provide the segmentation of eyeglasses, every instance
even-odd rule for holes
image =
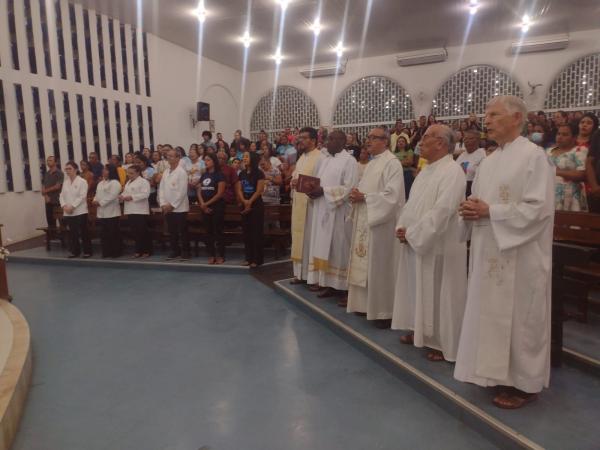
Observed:
[[[366,138],[366,140],[370,140],[379,139],[385,140],[386,138],[385,136],[369,135]]]

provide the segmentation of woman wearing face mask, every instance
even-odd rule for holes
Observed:
[[[540,125],[534,125],[534,130],[530,137],[530,140],[534,143],[544,148],[545,148],[545,137],[544,128]]]

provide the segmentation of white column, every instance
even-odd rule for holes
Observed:
[[[31,182],[33,191],[40,191],[41,183],[39,150],[38,147],[36,126],[35,119],[35,113],[32,94],[30,86],[22,85],[22,90],[27,142]]]
[[[47,76],[44,57],[44,46],[39,1],[30,0],[31,13],[32,27],[37,67],[37,72],[42,75],[46,74]]]
[[[3,66],[7,67],[11,65],[12,57],[11,59],[10,41],[8,24],[7,5],[7,0],[0,0],[0,58],[2,62]]]
[[[22,1],[13,1],[16,33],[18,53],[19,63],[20,70],[26,73],[31,73],[29,62],[28,44],[25,21],[24,2]]]
[[[128,126],[126,112],[126,101],[120,101],[121,127],[122,145],[123,151],[123,155],[127,154],[130,150],[129,145]]]
[[[108,162],[107,145],[107,137],[105,131],[105,124],[103,106],[103,99],[97,96],[96,101],[97,124],[98,130],[100,152],[99,157],[102,162]],[[91,102],[90,105],[91,108]]]
[[[81,138],[82,138],[79,128],[79,113],[77,109],[77,97],[75,93],[69,90],[69,103],[71,119],[71,123],[73,143],[74,157],[77,164],[83,159]]]
[[[51,119],[49,111],[48,94],[48,90],[45,88],[39,88],[40,111],[42,124],[42,130],[45,153],[46,158],[51,155],[53,155],[53,149],[52,130]]]
[[[123,67],[122,60],[121,47],[120,28],[118,20],[113,20],[114,40],[115,55],[115,59],[117,70],[116,70],[118,81],[118,90],[124,92]]]
[[[53,78],[58,79],[61,77],[60,70],[60,63],[58,45],[57,37],[56,20],[55,8],[53,0],[41,0],[45,2],[45,6],[47,22],[49,45],[52,73]]]
[[[84,123],[88,156],[91,152],[95,152],[94,138],[93,129],[91,109],[91,100],[89,96],[83,94],[83,103]]]
[[[113,84],[112,69],[110,47],[109,22],[107,16],[101,14],[102,29],[104,56],[104,64],[106,73],[106,77],[107,89],[113,89]]]
[[[101,87],[100,65],[99,50],[98,43],[96,13],[92,10],[84,10],[83,13],[88,15],[88,20],[90,27],[90,42],[92,55],[87,55],[87,57],[92,59],[93,74],[94,82],[95,86]]]
[[[150,129],[149,122],[148,113],[148,109],[146,105],[142,105],[142,116],[143,120],[144,138],[144,143],[146,147],[150,148],[151,143],[150,138],[149,127]]]
[[[143,45],[143,32],[139,26],[136,30],[137,59],[138,71],[139,71],[140,95],[147,96],[145,78],[144,58]]]
[[[3,85],[4,89],[6,124],[7,129],[3,131],[8,134],[8,139],[10,150],[10,155],[14,192],[23,192],[25,189],[25,181],[23,168],[22,153],[20,134],[20,129],[18,119],[18,109],[16,100],[15,85],[10,82],[4,81]]]
[[[84,12],[82,6],[76,2],[74,5],[75,13],[77,45],[78,46],[81,80],[82,84],[91,84],[89,81],[87,65],[87,58],[92,56],[87,54],[85,43],[85,30],[83,16]]]
[[[8,190],[6,176],[6,168],[4,154],[3,134],[5,131],[0,126],[0,194],[6,193]]]
[[[136,90],[133,55],[132,44],[132,34],[131,25],[125,23],[124,27],[125,37],[126,50],[127,66],[127,70],[129,82],[129,92],[135,95],[136,94]]]
[[[66,128],[63,101],[63,92],[59,89],[53,89],[52,91],[54,96],[57,127],[58,135],[59,148],[61,168],[64,169],[64,165],[68,162],[69,158],[67,148]]]
[[[73,54],[73,49],[71,35],[71,27],[69,15],[69,4],[67,0],[59,0],[60,4],[62,25],[62,33],[64,45],[64,54],[67,77],[68,80],[75,82]]]

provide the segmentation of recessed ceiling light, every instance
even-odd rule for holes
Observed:
[[[198,7],[194,10],[194,14],[198,17],[199,22],[203,23],[206,19],[207,12],[204,4],[204,0],[200,0],[198,4]]]
[[[344,50],[343,42],[341,41],[340,40],[334,50],[339,58],[340,58],[343,56]]]
[[[249,48],[252,40],[250,34],[248,30],[247,29],[241,39],[243,44],[245,48]]]
[[[315,36],[319,36],[320,33],[322,29],[322,26],[319,18],[316,18],[312,24],[310,26],[311,31],[312,31]]]
[[[475,15],[480,5],[478,0],[469,0],[469,12],[471,15]]]
[[[291,1],[292,0],[277,0],[277,3],[282,7],[280,8],[284,11],[286,10],[288,6]]]
[[[530,16],[528,14],[524,14],[522,18],[521,27],[523,33],[525,33],[529,30],[532,23]]]
[[[280,65],[282,61],[283,58],[281,53],[281,49],[282,48],[278,47],[275,53],[272,57],[277,65]]]

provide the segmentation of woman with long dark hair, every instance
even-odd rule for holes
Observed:
[[[220,167],[219,160],[213,151],[204,155],[204,162],[206,170],[202,175],[198,184],[198,198],[203,214],[204,223],[207,233],[206,245],[209,255],[208,264],[224,264],[225,251],[223,231],[224,227],[225,203],[224,197],[226,188],[226,181]]]
[[[239,202],[242,206],[242,226],[243,228],[246,264],[253,268],[262,264],[264,259],[263,252],[264,224],[264,205],[262,199],[262,195],[264,190],[265,176],[259,167],[260,156],[256,153],[245,152],[243,155],[244,170],[239,174],[236,190]]]
[[[120,224],[121,210],[119,199],[119,195],[121,191],[121,186],[118,174],[115,166],[108,164],[104,166],[102,173],[102,180],[98,183],[93,203],[97,208],[97,221],[100,226],[101,231],[100,235],[102,254],[103,258],[109,257],[114,258],[121,256],[122,249],[119,222]]]
[[[69,235],[69,258],[75,258],[80,256],[83,246],[83,258],[89,258],[92,254],[92,248],[91,241],[88,229],[88,208],[87,199],[88,183],[78,175],[78,165],[73,161],[69,161],[65,167],[65,177],[60,195],[60,204],[63,210],[63,217],[68,227]]]

